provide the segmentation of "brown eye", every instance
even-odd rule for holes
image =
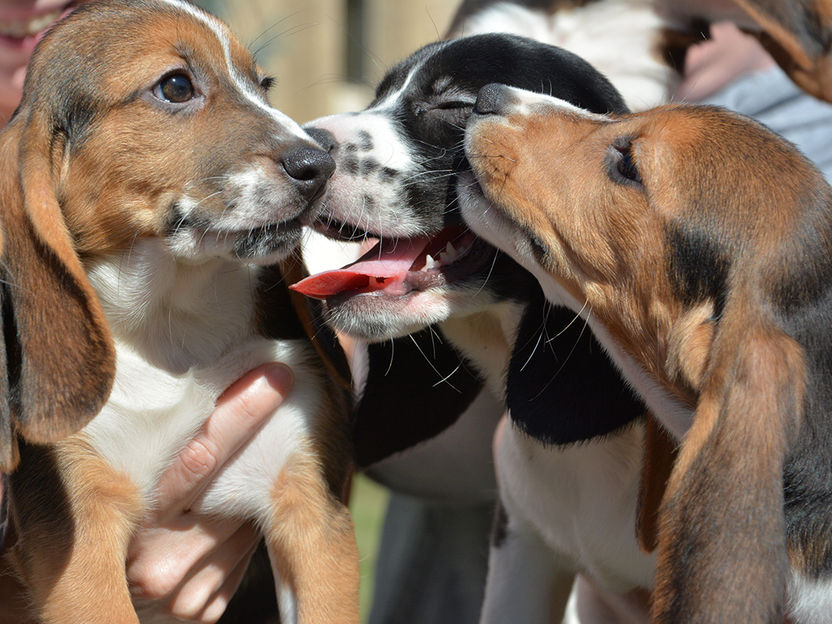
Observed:
[[[161,80],[158,86],[158,95],[165,101],[173,103],[184,103],[194,98],[195,94],[195,89],[190,79],[187,75],[180,73],[168,75]]]
[[[608,164],[611,177],[616,181],[620,183],[631,184],[640,187],[642,186],[642,178],[635,161],[633,157],[632,142],[630,138],[619,138],[613,142],[608,151]]]

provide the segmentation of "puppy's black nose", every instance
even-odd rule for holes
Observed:
[[[481,88],[478,94],[474,109],[475,113],[483,115],[490,114],[501,114],[504,109],[507,98],[507,89],[503,84],[491,83]]]
[[[334,149],[339,145],[333,134],[327,130],[320,128],[310,127],[304,129],[309,136],[319,144],[321,148],[331,154]]]
[[[300,193],[308,200],[314,199],[322,189],[335,170],[336,164],[327,151],[307,145],[292,148],[283,155],[281,162],[286,172],[293,180]]]

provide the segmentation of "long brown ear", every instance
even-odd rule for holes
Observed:
[[[832,0],[791,0],[787,1],[761,0],[737,0],[737,2],[761,28],[761,32],[754,33],[766,49],[798,86],[816,97],[832,102]]]
[[[56,150],[48,121],[34,116],[26,120],[17,117],[4,132],[0,141],[0,161],[5,169],[0,180],[0,197],[5,235],[2,253],[5,284],[3,315],[7,377],[8,406],[0,410],[0,471],[10,471],[17,463],[16,435],[34,443],[54,442],[80,429],[98,412],[109,394],[115,370],[114,348],[105,316],[75,252],[54,191],[62,150]],[[61,151],[55,159],[53,163],[53,151]]]
[[[779,330],[735,316],[733,323],[723,316],[692,427],[686,435],[666,492],[659,538],[659,562],[652,621],[668,624],[693,621],[709,622],[782,623],[788,561],[783,504],[783,469],[786,451],[802,419],[805,388],[805,367],[802,350],[794,341]]]

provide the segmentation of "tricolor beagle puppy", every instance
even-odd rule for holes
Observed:
[[[657,622],[738,622],[781,623],[786,613],[793,623],[828,623],[832,607],[832,469],[829,461],[832,355],[832,191],[817,170],[789,144],[757,123],[720,109],[675,106],[635,115],[611,116],[588,113],[564,101],[493,84],[482,90],[466,133],[466,151],[477,180],[460,181],[462,215],[474,230],[504,250],[536,276],[551,302],[568,306],[587,323],[625,376],[682,446],[664,497],[652,618]]]
[[[282,623],[358,623],[358,557],[350,517],[341,499],[351,466],[346,395],[330,378],[300,322],[284,282],[311,205],[335,167],[333,161],[298,125],[267,104],[268,79],[223,23],[184,0],[106,0],[85,5],[48,33],[33,56],[20,107],[0,137],[0,198],[6,235],[4,249],[4,315],[10,314],[20,342],[19,362],[9,375],[27,384],[32,372],[86,389],[61,400],[51,394],[30,404],[31,390],[16,395],[23,417],[16,429],[30,444],[21,445],[19,468],[12,474],[12,510],[17,539],[9,554],[42,623],[126,624],[138,622],[125,581],[125,551],[136,522],[153,506],[153,489],[159,475],[207,419],[220,392],[245,372],[266,361],[289,363],[297,379],[291,394],[250,443],[241,450],[193,506],[205,512],[248,519],[262,528],[275,577]],[[95,413],[112,377],[113,348],[116,362],[113,389],[105,406],[81,432],[55,445],[40,445],[52,409]],[[62,368],[66,352],[82,360],[83,369]]]
[[[367,465],[393,451],[439,433],[446,413],[456,417],[471,400],[471,369],[480,375],[501,404],[493,409],[500,415],[505,398],[513,425],[505,433],[522,447],[515,462],[501,466],[522,482],[518,489],[499,476],[502,503],[546,508],[550,528],[561,547],[557,563],[531,539],[525,546],[533,559],[493,562],[490,582],[502,588],[486,606],[485,622],[548,622],[563,614],[575,572],[590,572],[615,594],[653,587],[654,557],[641,552],[636,536],[645,408],[622,380],[600,346],[567,309],[550,307],[532,276],[464,227],[457,208],[456,181],[469,170],[462,149],[463,130],[480,86],[497,78],[530,88],[540,87],[598,112],[627,110],[618,92],[596,69],[569,51],[512,35],[488,34],[431,44],[397,65],[379,85],[375,101],[364,112],[329,116],[309,124],[319,133],[329,132],[328,147],[339,166],[322,200],[325,206],[317,227],[347,236],[373,236],[379,243],[352,265],[308,278],[293,288],[325,300],[330,322],[343,331],[371,341],[369,370],[356,421],[357,457]],[[478,429],[491,437],[493,425],[479,403],[468,418],[471,433],[457,444],[482,444]],[[412,379],[428,381],[422,395],[397,407],[397,419],[389,419],[389,406]],[[524,578],[527,561],[540,561],[539,583],[522,587],[502,581],[507,577]],[[436,326],[390,347],[390,338],[423,328],[433,322]],[[384,472],[379,477],[403,489],[407,479]],[[559,602],[542,590],[543,567],[548,575],[546,589],[556,585]],[[429,401],[447,396],[446,405],[434,408]],[[466,458],[467,446],[449,459]],[[534,468],[519,465],[533,455]],[[415,372],[399,376],[403,367]]]

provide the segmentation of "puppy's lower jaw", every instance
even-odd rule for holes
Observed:
[[[224,258],[229,260],[262,265],[274,264],[287,256],[296,249],[301,237],[302,231],[300,224],[296,219],[281,223],[271,223],[249,229],[227,230],[193,227],[180,228],[168,237],[168,246],[174,256],[196,263],[214,258]]]

